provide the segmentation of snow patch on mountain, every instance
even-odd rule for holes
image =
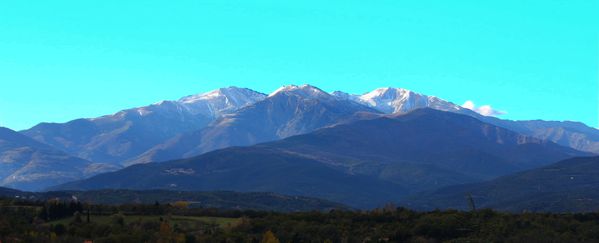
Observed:
[[[283,86],[274,91],[267,97],[272,97],[283,94],[288,95],[292,95],[299,96],[305,99],[330,99],[334,97],[332,95],[316,87],[306,84],[301,85],[289,85]]]
[[[187,116],[201,115],[213,119],[235,111],[245,106],[255,103],[264,99],[267,95],[245,88],[232,87],[221,88],[207,92],[193,95],[186,96],[178,100],[173,101],[169,100],[163,100],[147,106],[123,110],[111,115],[87,119],[91,121],[110,119],[124,119],[130,116],[137,116],[144,117],[155,113],[174,114],[178,114],[183,119]]]
[[[373,108],[385,113],[391,114],[396,113],[406,113],[415,109],[427,107],[445,111],[460,111],[464,109],[457,105],[433,96],[429,96],[421,94],[405,89],[399,88],[386,87],[382,88],[379,88],[367,93],[360,95],[349,94],[341,91],[336,91],[331,94],[338,98],[351,100]]]
[[[264,99],[267,95],[245,88],[240,88],[231,86],[233,87],[222,88],[201,94],[188,96],[182,98],[177,102],[194,114],[202,114],[209,117],[218,117],[231,112],[248,105],[255,103]]]

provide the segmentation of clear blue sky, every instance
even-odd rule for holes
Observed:
[[[508,112],[501,117],[512,119],[576,120],[598,127],[598,55],[599,1],[550,1],[421,1],[380,0],[370,1],[254,1],[113,1],[105,0],[45,1],[0,1],[0,125],[22,130],[42,121],[62,122],[81,117],[94,117],[124,109],[231,85],[246,87],[267,93],[284,84],[309,83],[328,91],[339,89],[354,93],[361,93],[383,86],[402,87],[462,104],[467,100]]]

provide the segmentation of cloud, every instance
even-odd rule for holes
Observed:
[[[482,115],[487,116],[497,116],[502,115],[507,113],[507,112],[499,110],[492,108],[492,106],[488,105],[484,105],[477,107],[473,101],[469,100],[468,100],[461,106],[463,107],[474,111]]]
[[[462,106],[462,107],[472,110],[474,110],[475,106],[475,105],[471,100],[467,100]]]

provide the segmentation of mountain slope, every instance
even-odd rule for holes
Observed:
[[[184,160],[131,166],[118,172],[99,175],[86,180],[65,184],[54,189],[82,190],[112,188],[143,189],[214,190],[257,191],[271,191],[285,194],[311,196],[342,202],[355,207],[369,207],[381,205],[390,201],[395,201],[410,192],[475,181],[546,164],[582,153],[551,143],[517,134],[505,129],[486,124],[467,116],[430,109],[420,109],[402,116],[378,118],[324,128],[308,134],[290,137],[283,140],[246,147],[235,147],[219,150]]]
[[[599,210],[599,176],[599,157],[579,157],[565,160],[540,168],[502,177],[486,182],[448,187],[415,196],[405,201],[405,205],[422,209],[443,208],[467,209],[466,195],[471,195],[478,208],[491,208],[516,212],[523,211],[572,212],[594,212]]]
[[[247,89],[230,87],[220,89],[203,94],[185,97],[178,101],[163,101],[149,106],[124,110],[115,114],[91,119],[80,119],[61,124],[55,123],[43,123],[21,133],[42,142],[48,144],[74,155],[93,161],[118,164],[136,156],[180,133],[193,131],[203,127],[216,118],[264,98],[263,94]]]
[[[4,186],[27,190],[39,190],[46,187],[70,181],[84,178],[88,176],[107,171],[116,170],[118,167],[111,166],[103,164],[93,164],[92,162],[68,155],[61,151],[54,149],[49,146],[36,141],[9,129],[0,127],[0,186]]]
[[[56,190],[91,190],[112,188],[117,189],[160,189],[200,191],[227,190],[246,192],[266,191],[284,194],[315,197],[345,203],[351,206],[360,207],[370,207],[375,206],[389,199],[398,200],[401,195],[405,195],[404,189],[374,178],[347,174],[329,167],[317,161],[305,158],[266,149],[257,149],[250,147],[241,148],[233,147],[204,154],[200,156],[188,159],[162,163],[154,163],[134,165],[116,172],[102,174],[86,180],[68,183],[51,189]]]
[[[306,133],[327,126],[354,119],[361,113],[378,113],[377,111],[350,101],[340,100],[317,88],[307,85],[300,86],[285,86],[272,93],[265,99],[254,104],[247,106],[232,114],[223,116],[205,128],[195,132],[181,135],[153,148],[132,161],[131,163],[143,163],[189,157],[217,149],[233,146],[245,146],[263,142],[276,140],[294,135]]]
[[[408,114],[361,121],[320,130],[303,136],[297,136],[267,145],[292,153],[306,155],[323,160],[329,160],[337,166],[348,167],[354,174],[360,170],[373,171],[372,167],[361,168],[361,166],[378,164],[382,169],[387,166],[408,165],[429,166],[429,169],[436,168],[440,171],[451,171],[477,179],[486,179],[520,170],[542,166],[558,160],[584,154],[580,152],[538,139],[518,134],[506,129],[488,124],[467,116],[430,109],[419,109]],[[392,173],[383,169],[380,173],[391,178]],[[401,180],[408,184],[413,178]],[[337,164],[341,160],[345,164]]]

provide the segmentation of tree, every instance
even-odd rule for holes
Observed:
[[[53,232],[57,235],[59,235],[59,236],[64,234],[65,233],[67,229],[66,229],[65,225],[58,223],[60,224],[56,224],[53,228]]]
[[[111,216],[111,222],[116,225],[123,226],[124,226],[125,222],[124,216],[121,214],[115,214]]]
[[[86,203],[87,212],[86,215],[86,223],[90,223],[90,204],[88,204]]]
[[[279,239],[276,237],[272,231],[269,230],[265,232],[262,239],[262,243],[280,243]]]
[[[81,214],[79,212],[75,212],[71,224],[77,224],[82,223]]]
[[[170,225],[167,221],[163,221],[160,223],[159,238],[158,242],[172,242],[174,241],[173,237],[174,238],[172,229]]]
[[[472,194],[467,194],[467,198],[469,206],[471,211],[476,211],[476,206],[474,200],[472,196]]]
[[[190,203],[186,201],[178,201],[173,203],[173,207],[180,209],[186,209],[188,208]]]

